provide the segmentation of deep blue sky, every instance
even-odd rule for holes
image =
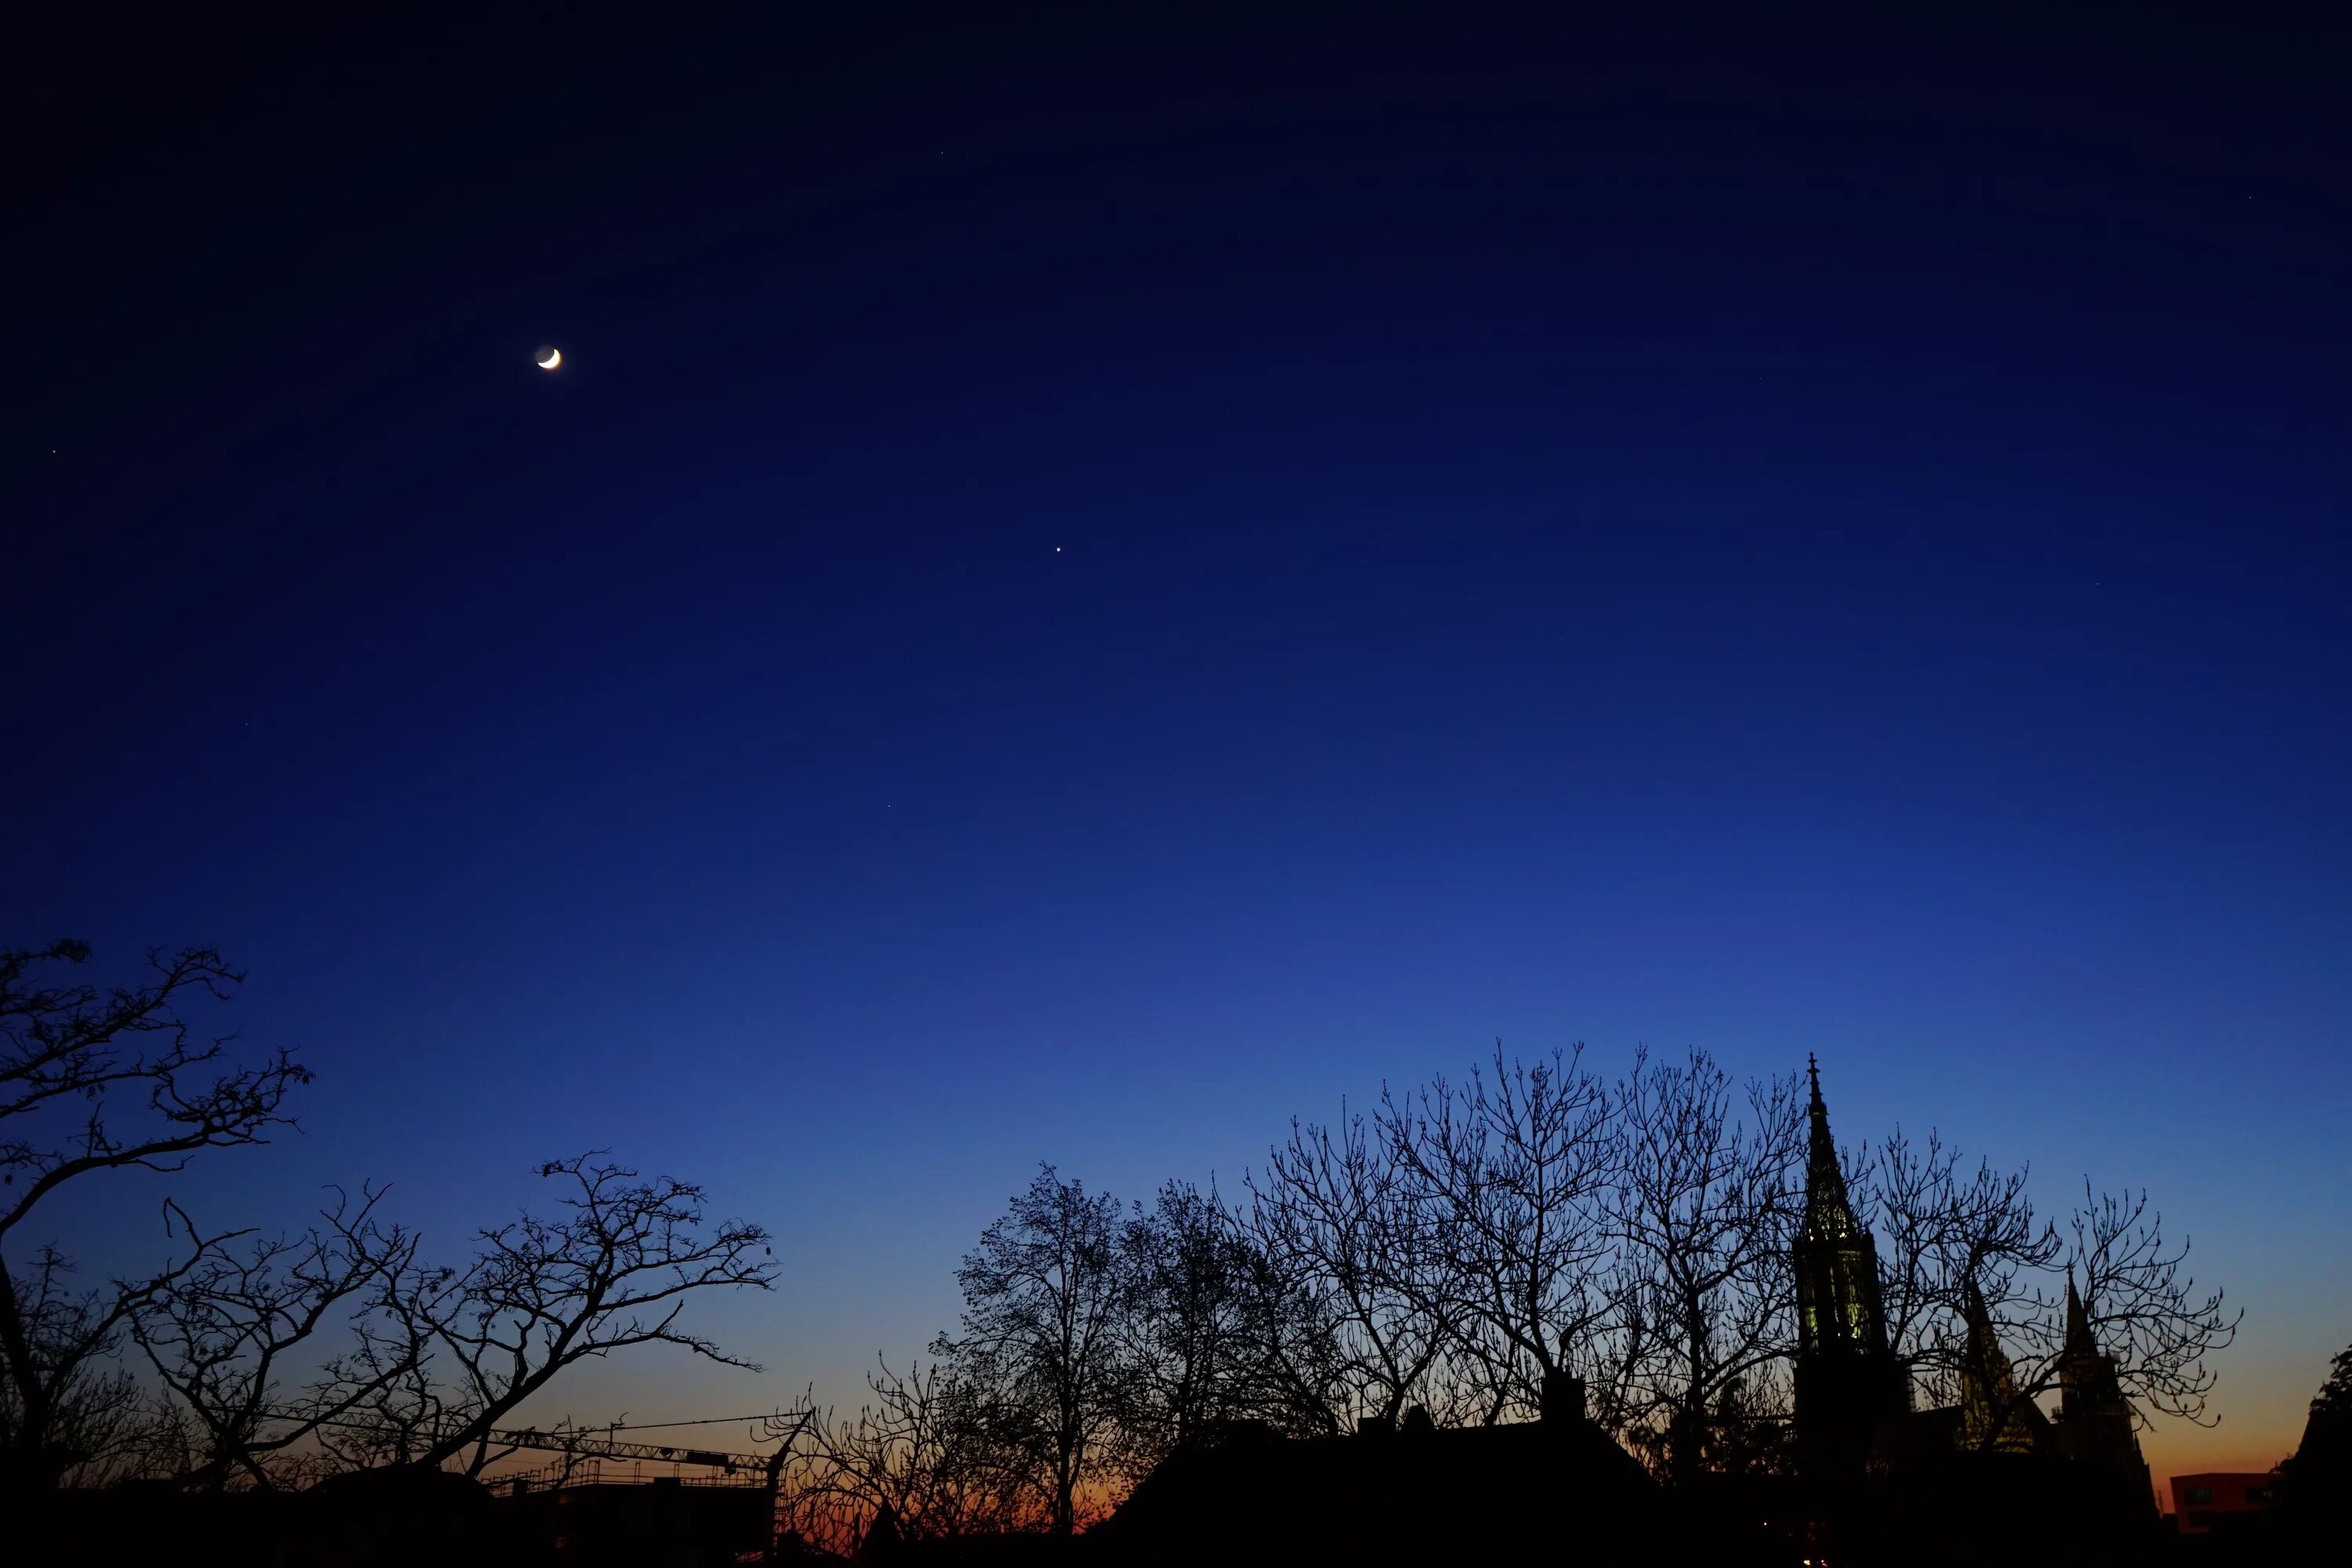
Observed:
[[[951,1318],[953,1261],[1040,1157],[1131,1194],[1173,1173],[1235,1180],[1286,1121],[1508,1046],[1712,1050],[1743,1074],[1822,1059],[1842,1134],[1927,1127],[2047,1179],[2147,1185],[2250,1317],[2224,1368],[2223,1434],[2155,1453],[2267,1462],[2346,1338],[2352,720],[2347,142],[2336,38],[2091,20],[2063,32],[1492,32],[1408,21],[929,26],[888,10],[856,33],[764,25],[297,31],[198,18],[137,43],[61,37],[28,87],[26,238],[11,259],[4,622],[16,739],[0,768],[13,834],[0,941],[85,935],[119,963],[152,943],[217,942],[251,970],[239,1026],[320,1068],[299,1141],[219,1163],[197,1190],[221,1211],[295,1220],[315,1183],[373,1174],[446,1244],[529,1197],[534,1162],[594,1144],[688,1176],[778,1231],[783,1286],[710,1316],[774,1371],[759,1381],[616,1363],[557,1401],[587,1420],[758,1408],[913,1350]],[[152,1192],[99,1198],[90,1225],[145,1226]]]

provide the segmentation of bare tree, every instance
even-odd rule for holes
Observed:
[[[355,1470],[415,1464],[440,1441],[464,1432],[478,1412],[469,1393],[443,1385],[436,1377],[433,1322],[411,1310],[412,1303],[446,1289],[457,1275],[446,1266],[430,1270],[415,1268],[386,1279],[371,1307],[352,1322],[353,1343],[329,1364],[329,1376],[337,1386],[361,1392],[339,1420],[320,1423],[314,1434],[320,1452],[335,1468]]]
[[[2215,1376],[2205,1359],[2232,1342],[2239,1317],[2226,1311],[2221,1291],[2200,1295],[2186,1270],[2188,1246],[2168,1244],[2146,1194],[2096,1194],[2087,1181],[2065,1234],[2035,1212],[2024,1171],[2001,1173],[1980,1162],[1972,1171],[1935,1133],[1916,1151],[1900,1131],[1855,1163],[1854,1181],[1886,1246],[1881,1250],[1883,1298],[1891,1342],[1931,1401],[1948,1404],[1993,1402],[1974,1424],[1981,1442],[2013,1440],[2029,1411],[2057,1388],[2067,1352],[2067,1289],[2077,1289],[2096,1349],[2115,1361],[2119,1386],[2143,1423],[2157,1414],[2202,1423]]]
[[[1508,1413],[1536,1411],[1546,1378],[1593,1370],[1605,1355],[1599,1343],[1619,1307],[1610,1284],[1611,1245],[1604,1204],[1614,1173],[1613,1128],[1606,1089],[1580,1068],[1582,1046],[1529,1066],[1506,1058],[1497,1043],[1490,1079],[1475,1067],[1464,1085],[1439,1078],[1408,1097],[1383,1095],[1377,1122],[1423,1225],[1416,1233],[1450,1304],[1446,1315],[1456,1329],[1454,1381],[1475,1387],[1476,1417],[1490,1424]]]
[[[2243,1314],[2228,1310],[2221,1289],[2200,1292],[2186,1268],[2189,1241],[2168,1242],[2146,1191],[2098,1194],[2086,1176],[2082,1204],[2071,1215],[2065,1263],[2071,1276],[2079,1280],[2089,1329],[2102,1352],[2115,1359],[2120,1388],[2137,1409],[2208,1426],[2215,1423],[2208,1404],[2216,1378],[2205,1359],[2231,1344]],[[2035,1394],[2056,1384],[2055,1362],[2063,1352],[2064,1323],[2054,1290],[2032,1336],[2036,1363],[2027,1381]]]
[[[1930,1399],[1956,1404],[1970,1357],[1967,1294],[1973,1288],[1996,1323],[2012,1317],[2014,1307],[2037,1303],[2036,1278],[2053,1266],[2061,1247],[2054,1228],[2036,1215],[2024,1170],[2000,1173],[1983,1161],[1967,1171],[1958,1152],[1932,1129],[1924,1146],[1915,1146],[1899,1127],[1885,1142],[1847,1161],[1849,1188],[1880,1243],[1881,1296],[1889,1344]]]
[[[191,1244],[192,1265],[151,1290],[129,1320],[132,1336],[163,1384],[186,1408],[201,1434],[200,1449],[184,1484],[218,1489],[236,1478],[260,1489],[275,1487],[289,1451],[375,1407],[388,1388],[421,1367],[423,1345],[411,1342],[398,1359],[373,1354],[380,1342],[368,1324],[352,1320],[414,1263],[416,1237],[375,1217],[382,1191],[364,1187],[356,1204],[338,1188],[334,1203],[301,1237],[256,1237],[245,1231],[205,1237],[176,1204],[167,1204],[168,1223]],[[306,1385],[290,1392],[280,1384],[289,1360],[322,1333],[350,1327],[362,1331],[358,1352],[332,1358]]]
[[[16,1381],[0,1378],[0,1441],[12,1454],[37,1445],[47,1462],[37,1485],[93,1485],[179,1469],[184,1435],[169,1409],[152,1398],[118,1362],[129,1308],[115,1291],[79,1291],[71,1287],[72,1262],[53,1247],[45,1247],[18,1278],[20,1317],[36,1367],[50,1397],[41,1434],[28,1434]]]
[[[1247,1361],[1256,1415],[1282,1431],[1318,1436],[1343,1431],[1355,1414],[1354,1389],[1357,1380],[1351,1372],[1342,1298],[1297,1266],[1297,1252],[1268,1247],[1270,1229],[1259,1207],[1234,1215],[1243,1244],[1233,1255],[1234,1282],[1244,1299],[1240,1320],[1252,1342],[1241,1353]]]
[[[1080,1182],[1063,1182],[1051,1165],[1044,1165],[1026,1191],[1013,1199],[1009,1212],[990,1225],[958,1272],[964,1302],[961,1338],[935,1342],[933,1355],[954,1361],[973,1382],[1007,1441],[1034,1449],[1050,1480],[1052,1529],[1061,1536],[1075,1533],[1082,1506],[1092,1505],[1096,1487],[1110,1481],[1111,1440],[1125,1396],[1118,1321],[1129,1294],[1119,1246],[1122,1206],[1109,1194],[1087,1195]]]
[[[1623,1151],[1611,1219],[1635,1283],[1631,1304],[1641,1319],[1643,1346],[1632,1432],[1670,1477],[1683,1478],[1713,1465],[1710,1447],[1719,1411],[1729,1400],[1751,1422],[1758,1381],[1790,1354],[1793,1294],[1788,1252],[1799,1212],[1805,1134],[1804,1102],[1793,1077],[1749,1085],[1736,1109],[1729,1077],[1706,1053],[1694,1051],[1682,1065],[1657,1064],[1640,1054],[1617,1092]]]
[[[9,1385],[10,1415],[0,1486],[53,1487],[79,1461],[79,1448],[67,1432],[72,1392],[113,1348],[136,1303],[166,1281],[166,1275],[121,1282],[80,1299],[69,1312],[59,1304],[56,1250],[44,1243],[20,1252],[21,1239],[57,1193],[79,1179],[110,1171],[178,1172],[202,1150],[261,1144],[271,1128],[289,1124],[283,1100],[311,1074],[283,1052],[243,1067],[227,1060],[228,1039],[199,1037],[179,1010],[190,999],[226,1000],[243,978],[213,949],[150,955],[151,975],[141,984],[110,987],[37,978],[53,968],[86,963],[91,950],[80,941],[59,941],[41,949],[0,951],[0,1368]]]
[[[1121,1466],[1138,1479],[1174,1448],[1239,1421],[1258,1421],[1280,1429],[1328,1429],[1311,1413],[1324,1403],[1319,1393],[1302,1398],[1296,1377],[1308,1349],[1297,1337],[1305,1325],[1298,1293],[1273,1276],[1268,1261],[1242,1222],[1212,1191],[1204,1193],[1189,1182],[1172,1181],[1163,1185],[1152,1208],[1130,1221],[1121,1239],[1130,1295],[1119,1319],[1126,1400],[1121,1412]]]
[[[1293,1121],[1288,1144],[1273,1149],[1265,1173],[1250,1177],[1250,1229],[1273,1274],[1314,1308],[1319,1341],[1335,1357],[1328,1372],[1334,1426],[1362,1421],[1393,1425],[1412,1404],[1436,1401],[1442,1361],[1454,1342],[1463,1312],[1438,1254],[1428,1246],[1434,1217],[1401,1167],[1394,1142],[1359,1116],[1346,1117],[1338,1130]]]
[[[934,1362],[895,1373],[885,1362],[866,1378],[870,1398],[853,1417],[839,1417],[809,1398],[769,1419],[767,1436],[788,1443],[778,1468],[778,1527],[823,1550],[850,1555],[874,1520],[887,1510],[903,1538],[922,1540],[1035,1530],[1049,1524],[1049,1479],[1037,1468],[1033,1447],[1007,1443],[981,1391],[951,1363]]]
[[[373,1397],[352,1410],[353,1421],[373,1415],[379,1441],[426,1466],[456,1461],[471,1476],[499,1456],[489,1435],[507,1416],[572,1364],[635,1346],[663,1344],[730,1365],[752,1367],[680,1323],[687,1297],[719,1288],[768,1289],[774,1273],[763,1228],[741,1220],[706,1224],[701,1188],[667,1177],[648,1181],[595,1152],[541,1166],[540,1174],[566,1187],[555,1216],[531,1215],[479,1234],[480,1252],[469,1268],[405,1269],[375,1299],[376,1335],[355,1375],[372,1380]],[[383,1377],[383,1366],[402,1367],[413,1346],[419,1359],[412,1374]],[[436,1363],[436,1375],[424,1375],[425,1355]]]

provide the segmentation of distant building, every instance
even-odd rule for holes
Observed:
[[[585,1467],[566,1483],[542,1487],[520,1486],[500,1503],[511,1529],[548,1563],[590,1568],[715,1568],[770,1552],[773,1535],[774,1495],[755,1479],[688,1483],[677,1476],[657,1477],[647,1482],[605,1481],[597,1468]]]
[[[2258,1529],[2276,1478],[2274,1472],[2252,1473],[2205,1473],[2169,1477],[2177,1531],[2185,1535],[2236,1533]]]

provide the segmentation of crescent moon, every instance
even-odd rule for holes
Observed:
[[[551,346],[541,351],[541,355],[535,360],[538,364],[543,370],[554,370],[561,364],[562,357],[560,350]]]

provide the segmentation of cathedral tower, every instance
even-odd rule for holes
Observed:
[[[1886,1426],[1910,1411],[1909,1378],[1887,1345],[1874,1243],[1852,1209],[1821,1090],[1817,1062],[1809,1057],[1810,1145],[1804,1212],[1793,1249],[1800,1337],[1795,1373],[1796,1432],[1801,1458],[1808,1468],[1825,1473],[1857,1471],[1868,1462]]]

